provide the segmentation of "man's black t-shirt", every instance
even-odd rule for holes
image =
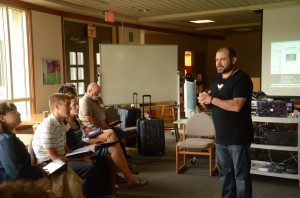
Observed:
[[[253,140],[253,135],[251,113],[251,103],[253,86],[252,82],[250,78],[247,74],[240,70],[231,75],[226,79],[222,79],[222,76],[220,75],[213,81],[210,88],[212,96],[223,100],[227,100],[235,98],[246,98],[247,102],[246,103],[240,112],[236,112],[230,111],[225,110],[213,105],[212,110],[213,120],[215,125],[216,131],[216,141],[218,144],[229,145],[239,145],[250,144]]]

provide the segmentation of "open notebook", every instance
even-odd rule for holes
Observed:
[[[88,145],[84,147],[74,150],[70,153],[68,153],[64,156],[69,157],[82,157],[84,155],[91,153],[96,153],[97,149],[99,149],[101,147],[107,147],[115,144],[119,142],[120,141],[116,141],[114,142],[107,142],[94,144]]]
[[[67,164],[63,161],[60,159],[58,158],[54,160],[49,163],[45,166],[43,168],[47,174],[48,175],[56,174],[64,171],[67,169]]]

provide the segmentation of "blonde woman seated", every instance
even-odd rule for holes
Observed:
[[[31,158],[23,142],[18,139],[13,131],[17,125],[21,123],[20,113],[18,112],[16,107],[13,103],[1,102],[0,105],[0,175],[0,183],[12,180],[23,179],[27,179],[34,180],[35,185],[45,190],[49,190],[54,192],[57,197],[71,198],[76,197],[83,197],[81,190],[82,188],[82,181],[79,176],[69,168],[64,172],[54,176],[47,176],[41,167],[31,165]]]
[[[92,138],[87,138],[88,131],[89,132],[93,131],[92,130],[91,128],[87,127],[80,122],[80,126],[83,130],[82,137],[85,142],[90,143],[95,143],[99,141],[106,142],[111,142],[120,140],[120,136],[119,138],[114,134],[116,134],[114,130],[113,129],[109,129],[103,130],[101,134],[96,136]],[[60,93],[63,93],[70,96],[70,95],[77,96],[77,92],[74,85],[69,83],[60,87],[61,88],[57,91]],[[126,159],[128,156],[124,145],[121,141],[120,144],[124,155]],[[129,166],[131,173],[136,174],[140,173],[139,172],[133,168],[134,167]]]
[[[82,136],[82,132],[80,126],[80,122],[77,118],[79,107],[78,102],[75,96],[70,96],[71,101],[70,110],[70,116],[66,119],[70,127],[66,134],[68,147],[72,149],[76,149],[86,145],[87,144],[92,144],[96,142],[113,142],[118,140],[114,132],[112,130],[109,134],[109,137],[101,137],[94,139],[89,139],[88,143],[84,142],[81,138]],[[130,171],[126,160],[119,143],[116,143],[108,147],[101,148],[97,155],[105,156],[109,156],[118,170],[122,172],[127,180],[128,186],[130,189],[142,186],[149,182],[141,180],[135,178]],[[114,176],[112,175],[111,179],[115,180],[116,172]],[[112,182],[115,183],[115,181]]]
[[[117,137],[114,135],[114,131],[111,129],[106,129],[108,130],[103,130],[101,134],[96,136],[92,138],[84,138],[84,139],[87,143],[92,144],[100,141],[101,142],[113,142],[118,141]],[[63,93],[69,96],[76,97],[77,93],[74,87],[70,85],[63,85],[58,91],[59,93]],[[81,133],[82,137],[86,137],[88,133],[92,131],[93,129],[87,127],[81,124],[81,122],[80,121],[80,126],[83,130],[84,133]],[[86,145],[85,141],[80,143]],[[74,123],[73,122],[72,120],[70,124]],[[77,147],[81,145],[77,145],[76,147],[79,148]],[[72,149],[74,149],[73,147]]]

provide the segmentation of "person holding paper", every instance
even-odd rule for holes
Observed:
[[[112,128],[118,138],[119,142],[120,141],[124,138],[125,134],[125,132],[119,127],[110,127],[106,120],[106,113],[105,111],[106,107],[103,102],[102,98],[99,95],[101,91],[101,90],[100,86],[96,83],[90,83],[87,88],[87,92],[85,94],[79,101],[79,118],[84,126],[84,127],[88,128],[92,127],[96,127],[104,129],[108,129]],[[125,147],[121,141],[121,146],[124,154],[127,159],[128,157]]]
[[[117,141],[117,139],[115,135],[113,135],[114,133],[115,132],[111,129],[105,129],[97,127],[94,127],[95,130],[99,130],[102,132],[99,134],[97,134],[92,137],[89,137],[90,132],[94,131],[93,130],[92,128],[86,126],[80,122],[80,125],[83,130],[84,128],[84,133],[82,133],[82,137],[85,142],[91,143],[95,143],[99,141],[103,142],[110,141],[108,142]],[[70,96],[77,96],[77,93],[73,85],[71,84],[67,85],[67,84],[59,88],[58,93],[63,93]],[[91,126],[90,124],[89,126]]]
[[[120,171],[123,173],[128,183],[128,187],[131,188],[142,186],[148,183],[147,181],[140,180],[135,178],[131,173],[124,155],[123,153],[119,142],[118,142],[107,147],[100,147],[97,155],[96,158],[100,156],[109,156],[112,160],[114,164],[118,169]],[[79,110],[79,106],[77,100],[75,96],[70,96],[71,101],[70,106],[70,115],[66,120],[68,124],[67,123],[67,128],[68,130],[66,135],[67,139],[68,148],[77,149],[89,144],[95,143],[93,142],[86,143],[80,138],[82,134],[82,132],[80,126],[80,122],[77,118]],[[117,140],[117,138],[114,133],[112,134],[113,138],[111,139]],[[111,178],[112,179],[116,177]]]
[[[72,151],[66,146],[66,128],[63,122],[69,116],[70,112],[70,101],[69,96],[61,93],[56,93],[51,96],[49,100],[49,107],[51,114],[40,123],[35,131],[32,143],[32,146],[38,162],[39,163],[55,160],[59,158],[68,164],[68,166],[72,169],[84,180],[83,187],[84,196],[87,198],[93,198],[110,195],[111,193],[110,179],[108,174],[104,175],[100,174],[103,169],[100,164],[96,163],[92,156],[86,156],[78,158],[71,158],[65,157],[65,154]],[[109,173],[109,170],[105,170],[105,172]]]
[[[104,142],[114,142],[119,140],[125,158],[126,158],[130,157],[128,156],[124,145],[121,141],[124,135],[124,131],[120,128],[116,127],[108,128],[108,126],[104,125],[98,125],[94,123],[86,122],[86,124],[83,124],[80,120],[80,127],[81,127],[83,131],[82,136],[82,140],[85,142],[90,143],[88,144],[99,142],[99,141]],[[73,95],[77,93],[73,86],[69,86],[65,85],[58,90],[59,93],[63,93],[67,95],[72,95],[76,97],[78,95]],[[99,86],[95,83],[91,83],[88,87],[88,90],[86,94],[87,100],[94,91],[98,91]],[[100,97],[100,103],[88,111],[94,112],[95,110],[95,115],[97,114],[96,111],[99,111],[99,112],[102,116],[103,110],[100,106],[104,106],[102,99]],[[139,172],[133,168],[129,163],[128,165],[131,173],[134,174],[138,174]],[[102,132],[97,134],[96,134],[91,137],[90,134],[94,130],[99,130]],[[86,101],[91,104],[95,102],[98,104],[96,101]],[[104,114],[105,118],[103,119],[106,119],[105,111],[104,109]],[[122,180],[121,176],[116,178]],[[90,108],[88,104],[87,106],[85,107]],[[119,137],[116,136],[116,134],[119,134]],[[84,144],[81,140],[80,143]],[[72,125],[72,123],[74,121],[70,121]],[[99,96],[100,91],[100,89],[98,94]],[[96,118],[98,118],[97,115]],[[105,128],[100,128],[103,127]],[[79,134],[78,132],[77,135]]]
[[[45,190],[49,190],[53,192],[58,197],[83,197],[81,190],[82,181],[77,175],[77,174],[70,169],[59,174],[50,176],[46,176],[46,174],[41,167],[31,165],[31,158],[23,142],[18,139],[13,131],[17,125],[21,123],[20,113],[17,110],[16,106],[12,103],[0,102],[0,172],[0,183],[12,180],[25,179],[29,180],[33,180],[35,185]]]

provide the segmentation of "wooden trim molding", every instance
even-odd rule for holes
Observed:
[[[65,38],[64,34],[65,30],[64,32],[64,20],[62,16],[61,18],[61,29],[62,45],[64,47],[62,47],[63,67],[63,82],[66,82],[66,71],[67,73],[66,64],[66,54],[64,48],[65,50],[65,41],[64,36]]]
[[[169,33],[173,34],[191,36],[205,38],[220,39],[224,41],[225,37],[221,36],[210,35],[201,33],[195,33],[168,29],[153,27],[140,25],[123,22],[116,22],[118,21],[111,23],[112,22],[107,22],[103,19],[98,18],[84,15],[67,12],[52,9],[24,2],[22,2],[18,0],[0,0],[0,2],[6,4],[14,6],[16,6],[28,9],[47,13],[57,15],[61,15],[59,16],[70,18],[87,21],[88,22],[92,22],[104,24],[114,26],[120,26],[138,29],[140,29],[165,33]]]
[[[35,93],[35,79],[34,66],[33,43],[33,39],[32,26],[31,11],[26,10],[27,27],[28,51],[28,55],[29,73],[29,78],[30,96],[30,104],[31,114],[36,113],[36,103],[35,98],[36,100]]]

